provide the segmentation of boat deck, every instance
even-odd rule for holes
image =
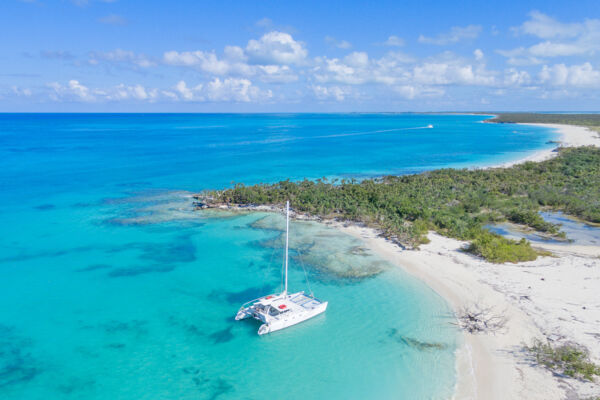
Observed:
[[[295,304],[302,307],[303,308],[309,310],[313,309],[322,303],[318,300],[312,297],[306,295],[302,293],[297,293],[299,294],[293,295],[289,300]]]

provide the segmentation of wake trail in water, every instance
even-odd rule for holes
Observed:
[[[354,132],[334,134],[313,136],[297,137],[289,137],[265,139],[253,141],[245,141],[230,143],[225,142],[221,143],[210,144],[209,147],[234,146],[238,146],[260,144],[266,144],[281,143],[293,141],[297,141],[311,139],[321,139],[343,137],[359,136],[403,131],[411,130],[432,129],[431,125],[426,126],[412,127],[379,130],[360,132]]]
[[[425,126],[421,127],[416,127],[400,128],[380,130],[361,132],[345,133],[326,135],[312,137],[315,138],[329,138],[338,137],[357,136],[374,134],[381,133],[385,133],[401,131],[412,130],[427,129],[431,129],[431,126]]]

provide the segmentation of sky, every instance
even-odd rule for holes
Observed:
[[[0,112],[354,112],[461,111],[600,111],[600,7],[598,0],[558,1],[551,0],[457,1],[311,1],[92,0],[0,0]]]

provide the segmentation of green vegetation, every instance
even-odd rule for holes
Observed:
[[[593,381],[595,376],[600,376],[600,366],[597,365],[590,361],[588,350],[578,345],[570,344],[565,344],[556,346],[536,340],[532,346],[526,349],[536,357],[537,363],[549,369],[554,372],[577,378]]]
[[[540,163],[525,163],[513,167],[481,170],[463,170],[444,169],[413,175],[384,177],[379,179],[330,181],[324,179],[297,182],[283,181],[278,183],[249,186],[238,184],[227,190],[204,193],[200,198],[217,203],[245,204],[283,204],[288,198],[296,210],[324,218],[336,218],[358,222],[381,229],[387,237],[408,248],[413,248],[427,241],[426,234],[430,229],[446,236],[472,242],[468,250],[493,262],[516,262],[535,259],[538,254],[526,241],[512,241],[491,233],[484,228],[485,224],[509,220],[552,235],[558,234],[559,227],[544,221],[537,213],[541,209],[559,210],[589,222],[600,223],[600,149],[592,147],[559,149],[559,157]]]
[[[501,113],[495,118],[489,121],[491,122],[506,123],[551,123],[558,124],[579,125],[588,127],[597,131],[600,131],[600,114],[548,114],[526,113]]]
[[[471,243],[467,249],[467,251],[480,256],[489,261],[497,263],[508,262],[516,263],[522,261],[528,261],[535,260],[538,254],[524,238],[519,241],[510,240],[483,230]]]

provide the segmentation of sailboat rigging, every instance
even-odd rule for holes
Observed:
[[[304,291],[288,294],[288,276],[289,222],[289,200],[286,203],[286,227],[285,250],[284,275],[284,290],[279,294],[271,294],[248,302],[242,305],[235,318],[237,320],[245,319],[251,317],[264,323],[258,328],[258,334],[261,335],[280,330],[299,323],[325,312],[328,302],[323,302],[319,300],[312,295],[305,294]]]

